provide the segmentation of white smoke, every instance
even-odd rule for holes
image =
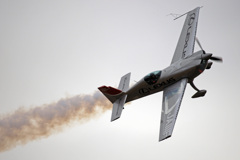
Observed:
[[[54,103],[44,105],[36,107],[29,109],[20,108],[13,113],[2,116],[0,116],[0,152],[8,150],[20,144],[25,144],[30,141],[44,137],[46,137],[61,130],[66,125],[76,120],[83,121],[89,120],[98,114],[102,113],[112,107],[111,103],[103,96],[98,92],[96,92],[92,95],[79,95],[69,98],[64,98]]]

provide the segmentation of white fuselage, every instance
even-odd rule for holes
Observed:
[[[202,51],[198,51],[191,56],[185,59],[180,59],[182,60],[177,61],[161,71],[156,71],[149,74],[136,83],[134,86],[129,89],[126,93],[128,95],[127,98],[126,102],[128,102],[150,95],[163,90],[167,87],[184,78],[188,78],[190,82],[191,81],[197,76],[203,72],[206,67],[207,63],[200,63],[202,62],[202,58],[201,58],[203,53]],[[151,74],[154,79],[152,82],[150,78]],[[156,81],[156,75],[157,77],[160,72],[160,76]]]

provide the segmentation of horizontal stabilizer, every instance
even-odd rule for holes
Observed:
[[[112,112],[111,121],[113,121],[119,118],[120,118],[122,111],[124,105],[127,97],[127,95],[122,96],[120,99],[119,99],[113,103],[113,107]]]
[[[119,118],[120,118],[122,111],[122,110],[124,107],[125,101],[126,103],[127,95],[125,93],[129,88],[130,77],[131,73],[129,73],[125,75],[121,78],[118,89],[122,91],[122,94],[120,93],[119,97],[113,104],[112,114],[111,121],[113,121]]]
[[[124,92],[125,92],[129,89],[130,77],[131,73],[129,73],[125,75],[121,78],[118,88],[118,89]]]

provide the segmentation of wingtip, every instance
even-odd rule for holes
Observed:
[[[159,138],[159,142],[167,139],[171,137],[171,135],[170,135],[166,137],[165,137],[161,139],[162,138]]]
[[[111,122],[112,122],[120,118],[121,117],[116,117],[118,118],[111,118]]]

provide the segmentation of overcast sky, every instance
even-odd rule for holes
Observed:
[[[160,0],[53,0],[0,0],[0,116],[13,112],[20,107],[31,108],[56,101],[62,98],[82,94],[92,94],[99,86],[106,85],[117,87],[121,77],[131,71],[131,85],[152,71],[164,69],[170,64],[182,27],[185,17],[174,21],[171,16],[165,16],[171,13],[181,14],[200,6],[204,6],[200,11],[197,35],[206,52],[223,57],[224,63],[214,63],[211,70],[207,70],[195,80],[195,85],[208,91],[205,97],[197,99],[190,98],[195,92],[188,84],[172,137],[162,142],[158,142],[162,101],[162,93],[158,93],[133,102],[124,109],[121,118],[114,122],[110,122],[111,110],[83,124],[77,121],[64,127],[63,131],[35,140],[0,153],[0,160],[13,160],[18,159],[33,160],[64,160],[69,159],[73,160],[110,159],[137,159],[141,160],[150,159],[178,159],[182,160],[191,159],[216,159],[223,160],[227,159],[236,160],[240,159],[240,127],[239,82],[240,54],[239,39],[240,35],[239,0],[222,1],[178,0],[165,1]],[[194,50],[200,50],[197,45]]]

